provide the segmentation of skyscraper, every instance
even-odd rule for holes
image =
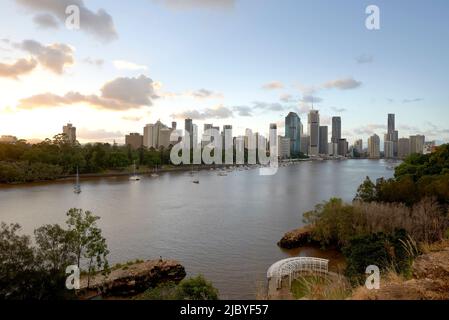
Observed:
[[[397,157],[398,153],[398,131],[395,130],[395,114],[388,114],[388,131],[384,138],[385,147],[386,149],[388,144],[388,150],[383,150],[388,152],[385,152],[385,158],[392,158]],[[389,146],[390,148],[390,144],[387,142],[392,142],[392,152],[389,152],[390,151]]]
[[[69,141],[69,142],[74,143],[76,142],[76,127],[75,127],[70,123],[66,124],[68,125],[63,126],[63,135],[64,133]]]
[[[369,158],[376,159],[380,158],[380,139],[378,135],[375,134],[369,138],[368,141],[368,150]]]
[[[338,143],[338,155],[341,156],[346,156],[348,153],[348,143],[346,139],[340,139]]]
[[[360,154],[364,153],[363,152],[363,140],[361,139],[357,140],[356,141],[354,147],[356,151]]]
[[[290,112],[285,119],[285,137],[289,138],[290,140],[291,145],[290,150],[292,154],[299,154],[301,150],[301,122],[299,117],[296,113],[292,112]]]
[[[158,149],[162,147],[168,148],[171,143],[170,138],[173,129],[169,128],[158,120],[155,124],[147,124],[144,128],[143,145],[148,148]]]
[[[384,157],[388,159],[390,159],[394,157],[394,145],[393,141],[384,140]]]
[[[328,149],[328,126],[320,126],[319,129],[319,141],[320,139],[319,146],[319,154],[326,155],[328,155],[329,154]]]
[[[193,123],[192,119],[185,119],[185,123],[184,130],[185,128],[185,133],[188,133],[190,136],[190,148],[193,148]]]
[[[310,137],[309,154],[309,155],[314,156],[318,156],[319,152],[319,125],[320,121],[319,116],[319,111],[317,110],[312,110],[309,112],[308,119],[308,126],[309,130],[308,132]]]
[[[332,131],[331,142],[334,143],[338,143],[338,142],[341,138],[341,117],[332,117]]]

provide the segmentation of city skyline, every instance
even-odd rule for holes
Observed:
[[[190,116],[200,129],[210,121],[221,127],[228,124],[233,126],[234,135],[243,135],[247,127],[266,135],[269,123],[276,123],[279,131],[284,132],[284,117],[290,111],[296,112],[307,129],[306,117],[313,104],[320,112],[320,125],[331,125],[332,116],[340,116],[345,120],[341,134],[352,144],[361,137],[365,142],[374,133],[379,133],[382,142],[387,131],[384,114],[395,113],[398,118],[397,129],[405,136],[420,134],[439,142],[449,141],[449,129],[446,123],[449,99],[446,93],[448,44],[438,40],[448,36],[449,22],[434,13],[447,9],[448,3],[438,0],[430,7],[414,1],[376,2],[381,11],[382,27],[377,32],[365,29],[365,5],[354,1],[343,3],[286,1],[282,4],[268,0],[265,6],[256,6],[254,1],[224,1],[225,6],[208,6],[209,1],[198,2],[190,1],[182,8],[156,1],[138,2],[123,9],[120,3],[94,0],[84,4],[82,11],[95,15],[102,7],[107,14],[103,21],[90,22],[78,31],[67,30],[57,13],[56,1],[48,1],[47,7],[27,1],[10,0],[0,5],[5,17],[0,23],[3,28],[0,45],[0,86],[3,92],[0,103],[0,135],[14,135],[28,139],[43,139],[60,130],[61,123],[76,123],[80,141],[123,142],[126,134],[158,120],[168,124],[175,118],[179,123]],[[43,25],[36,17],[43,14],[53,17],[52,24]],[[418,24],[420,15],[435,15],[435,19]],[[264,23],[267,16],[278,22],[274,29]],[[405,9],[410,20],[406,26],[400,18]],[[151,30],[149,34],[141,35],[132,28]],[[251,9],[253,15],[248,19],[244,13]],[[409,24],[419,26],[411,33]],[[47,59],[57,53],[58,59]],[[431,45],[435,50],[423,50]]]

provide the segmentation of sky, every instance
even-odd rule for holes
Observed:
[[[382,139],[386,130],[388,113],[396,113],[396,125],[400,137],[425,133],[427,140],[449,141],[449,2],[445,0],[368,0],[132,0],[1,0],[0,7],[0,135],[12,135],[27,139],[43,139],[61,132],[63,124],[70,122],[76,126],[79,141],[124,142],[124,135],[130,132],[143,132],[143,125],[159,120],[168,125],[177,120],[179,128],[184,128],[184,118],[191,117],[201,130],[204,123],[233,125],[234,135],[244,134],[246,127],[267,135],[270,123],[277,123],[281,135],[285,116],[291,111],[297,112],[307,129],[307,113],[312,106],[320,111],[321,125],[330,125],[331,116],[342,116],[342,135],[351,142],[377,133]],[[364,25],[368,15],[365,11],[370,4],[379,7],[380,30],[370,30]],[[80,28],[73,30],[66,27],[66,8],[76,4],[80,10]]]

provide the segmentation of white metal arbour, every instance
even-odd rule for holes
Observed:
[[[328,275],[328,266],[329,260],[320,258],[310,257],[295,257],[281,260],[275,263],[268,269],[267,274],[268,281],[274,279],[276,282],[276,287],[277,289],[281,288],[282,284],[282,280],[284,277],[288,277],[289,288],[291,286],[291,282],[300,274],[309,273],[320,275]]]

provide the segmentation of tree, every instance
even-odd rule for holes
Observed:
[[[197,276],[186,280],[181,281],[177,287],[175,296],[177,300],[218,300],[218,290],[213,287],[212,283],[206,280],[201,274]]]
[[[371,180],[368,176],[367,176],[364,182],[359,186],[354,200],[356,200],[366,202],[371,202],[376,200],[376,186]]]
[[[90,277],[96,270],[94,263],[93,263],[95,259],[97,269],[103,268],[103,271],[107,272],[108,268],[108,262],[106,258],[109,252],[107,248],[106,240],[102,235],[101,229],[97,226],[96,221],[100,219],[98,216],[94,216],[90,211],[84,211],[81,209],[72,208],[67,213],[68,218],[67,222],[73,243],[77,266],[80,268],[81,259],[83,258],[87,259],[88,267],[88,284],[90,281]]]

